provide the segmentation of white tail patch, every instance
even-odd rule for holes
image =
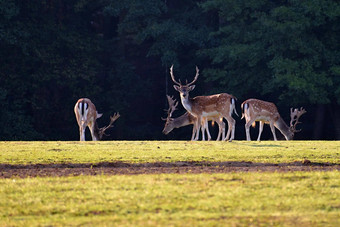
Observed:
[[[244,108],[244,109],[248,109],[249,108],[249,104],[247,103],[245,103]]]
[[[84,102],[80,102],[78,106],[78,112],[80,116],[81,121],[83,122],[87,121],[87,115],[89,110],[88,105],[88,103]]]
[[[78,110],[79,114],[82,114],[82,110],[83,104],[81,101],[78,105]]]
[[[230,116],[231,116],[233,112],[238,116],[239,116],[237,112],[235,107],[235,103],[236,103],[234,98],[231,98],[230,111]]]

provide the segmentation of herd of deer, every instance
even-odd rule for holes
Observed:
[[[219,126],[219,131],[217,140],[227,140],[231,141],[234,139],[236,122],[232,115],[234,113],[238,116],[235,106],[236,98],[232,95],[225,93],[207,96],[197,96],[193,98],[189,98],[189,94],[195,87],[195,83],[199,75],[199,70],[196,66],[196,74],[193,81],[184,85],[180,81],[176,82],[173,72],[173,66],[171,66],[170,73],[172,80],[175,84],[173,88],[179,92],[182,104],[187,112],[181,116],[176,118],[172,118],[172,114],[176,109],[178,102],[174,99],[167,95],[169,105],[168,114],[166,121],[163,133],[167,134],[175,128],[193,124],[193,128],[191,140],[199,140],[200,129],[202,133],[202,140],[205,140],[205,132],[210,140],[211,138],[208,126],[208,121],[215,121]],[[269,124],[275,141],[277,140],[275,132],[276,127],[285,137],[287,141],[293,139],[295,133],[301,130],[296,130],[296,126],[299,122],[299,118],[306,112],[302,107],[299,109],[290,108],[291,116],[290,126],[287,125],[281,117],[275,104],[257,99],[248,99],[241,104],[241,108],[243,112],[241,119],[245,118],[246,123],[245,128],[247,141],[251,141],[249,129],[251,125],[255,126],[256,121],[260,122],[257,141],[260,141],[261,134],[263,130],[264,123]],[[74,110],[79,128],[81,142],[85,140],[85,130],[88,126],[93,140],[100,140],[105,135],[105,131],[109,128],[113,127],[113,123],[121,116],[117,113],[110,117],[110,122],[108,126],[99,129],[96,120],[102,116],[96,110],[95,106],[90,99],[84,98],[78,100],[75,105]],[[225,127],[224,118],[228,124],[228,130],[225,136]]]

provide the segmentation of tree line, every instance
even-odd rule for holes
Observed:
[[[207,95],[226,92],[238,98],[237,112],[241,112],[239,104],[247,98],[259,98],[276,104],[283,118],[289,120],[289,106],[304,106],[308,113],[301,118],[303,131],[298,135],[297,139],[340,139],[340,33],[340,3],[336,0],[192,0],[150,1],[134,0],[42,0],[23,1],[17,0],[0,0],[0,108],[1,140],[78,140],[79,135],[73,108],[78,98],[89,97],[104,116],[97,123],[104,126],[109,120],[109,115],[119,111],[121,115],[107,139],[190,139],[191,128],[179,129],[167,137],[161,134],[164,123],[160,118],[166,116],[167,103],[166,94],[172,95],[179,100],[170,78],[169,69],[173,63],[176,75],[183,81],[194,79],[196,64],[201,70],[193,95]],[[245,139],[244,122],[237,118],[236,129],[236,139]],[[184,114],[184,109],[180,108],[173,114]],[[271,138],[269,131],[267,139]]]

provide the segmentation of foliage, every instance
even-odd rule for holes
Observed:
[[[216,12],[219,22],[219,26],[210,36],[211,47],[200,50],[200,54],[209,58],[213,67],[205,70],[207,80],[217,81],[217,84],[226,85],[228,90],[242,97],[246,97],[250,94],[259,94],[263,96],[273,94],[285,102],[302,103],[329,103],[335,96],[339,85],[333,70],[339,66],[339,43],[337,39],[339,32],[339,24],[340,6],[337,2],[317,0],[309,1],[270,1],[266,0],[254,1],[211,0],[200,4],[205,12]]]
[[[191,79],[197,64],[201,70],[201,76],[192,95],[211,94],[218,92],[234,93],[241,101],[252,96],[275,102],[284,107],[294,104],[314,105],[340,103],[339,21],[340,5],[336,0],[288,1],[202,0],[198,1],[188,0],[159,1],[125,0],[120,1],[110,0],[91,1],[87,0],[61,0],[37,1],[0,0],[0,99],[1,103],[0,124],[5,126],[0,133],[1,140],[76,140],[78,131],[73,112],[73,106],[80,97],[88,97],[96,104],[99,112],[104,112],[104,117],[99,122],[100,126],[105,124],[109,114],[120,110],[122,116],[117,123],[117,130],[113,130],[110,139],[164,139],[161,134],[162,123],[160,118],[166,105],[165,94],[176,94],[171,85],[168,68],[174,63],[176,74],[183,81]],[[331,113],[336,112],[340,105],[330,105]]]
[[[76,138],[77,129],[72,107],[79,97],[90,97],[98,106],[99,111],[105,110],[113,112],[119,110],[128,108],[135,92],[128,92],[124,100],[115,94],[121,88],[138,90],[141,82],[137,80],[135,84],[127,84],[126,81],[136,80],[131,64],[127,63],[122,64],[122,57],[116,54],[110,54],[109,59],[101,60],[108,52],[115,49],[118,44],[113,41],[109,42],[112,47],[108,48],[101,43],[102,39],[91,31],[90,25],[93,12],[91,8],[85,10],[86,2],[80,5],[80,1],[53,1],[47,2],[32,1],[8,4],[13,8],[5,8],[7,15],[2,25],[6,25],[2,48],[3,53],[0,57],[5,64],[1,73],[4,99],[9,100],[2,117],[3,122],[16,126],[10,135],[11,127],[6,127],[1,137],[8,139],[43,139],[52,138],[57,139]],[[101,102],[102,97],[113,97],[110,99],[106,98]],[[45,136],[33,136],[38,133]],[[13,121],[9,116],[14,117]],[[25,132],[29,131],[31,135]],[[118,70],[119,74],[115,74]]]

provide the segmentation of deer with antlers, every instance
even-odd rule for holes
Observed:
[[[82,98],[77,101],[77,102],[74,107],[74,110],[77,121],[79,128],[80,137],[80,141],[85,141],[85,131],[86,127],[89,127],[93,141],[101,140],[103,136],[104,135],[108,136],[105,132],[105,131],[113,126],[112,124],[120,117],[119,113],[115,113],[114,115],[110,117],[110,121],[109,125],[101,128],[98,128],[98,126],[96,120],[102,116],[102,114],[100,114],[96,111],[96,107],[95,106],[91,101],[90,99],[86,98]]]
[[[291,113],[290,116],[291,116],[290,127],[287,126],[287,125],[281,117],[274,103],[264,101],[256,99],[248,99],[241,104],[241,108],[243,112],[241,119],[245,118],[246,122],[245,127],[247,140],[251,141],[249,129],[251,125],[255,126],[255,122],[258,121],[260,122],[259,129],[259,133],[257,141],[260,141],[261,134],[263,130],[264,123],[269,124],[275,141],[277,141],[275,131],[275,127],[285,136],[286,140],[292,140],[295,133],[302,130],[296,130],[296,125],[301,122],[298,121],[301,116],[306,113],[306,110],[301,107],[300,109],[296,109],[290,108]]]
[[[192,115],[196,117],[196,121],[197,127],[201,127],[202,122],[203,124],[203,128],[207,128],[207,122],[204,118],[215,116],[219,116],[226,119],[228,123],[228,129],[227,136],[223,139],[226,140],[230,137],[229,141],[232,141],[234,139],[235,129],[235,121],[232,117],[233,112],[237,115],[235,107],[236,98],[230,94],[224,93],[214,95],[206,96],[197,96],[193,98],[189,98],[189,93],[196,87],[193,85],[196,81],[199,75],[199,70],[196,65],[196,74],[193,81],[184,85],[176,81],[173,72],[173,64],[170,69],[170,73],[172,80],[176,85],[174,85],[174,89],[180,93],[181,102],[184,108]],[[199,134],[199,130],[195,138],[197,141]],[[203,139],[204,139],[204,134],[202,135]]]
[[[171,97],[167,95],[168,102],[169,104],[169,108],[167,111],[168,115],[166,119],[161,118],[166,121],[165,126],[162,132],[166,135],[171,132],[174,128],[178,128],[189,125],[194,124],[193,128],[191,140],[194,140],[197,133],[199,129],[197,126],[197,121],[196,117],[195,117],[188,112],[187,112],[179,117],[175,118],[172,118],[172,114],[176,109],[178,102],[174,99]],[[219,126],[219,133],[217,139],[218,141],[222,136],[222,140],[224,139],[225,135],[225,124],[222,119],[218,116],[213,116],[203,120],[209,120],[217,122]],[[208,128],[203,128],[202,126],[201,130],[203,135],[206,132],[208,136],[208,140],[212,139],[211,138],[210,133]]]

